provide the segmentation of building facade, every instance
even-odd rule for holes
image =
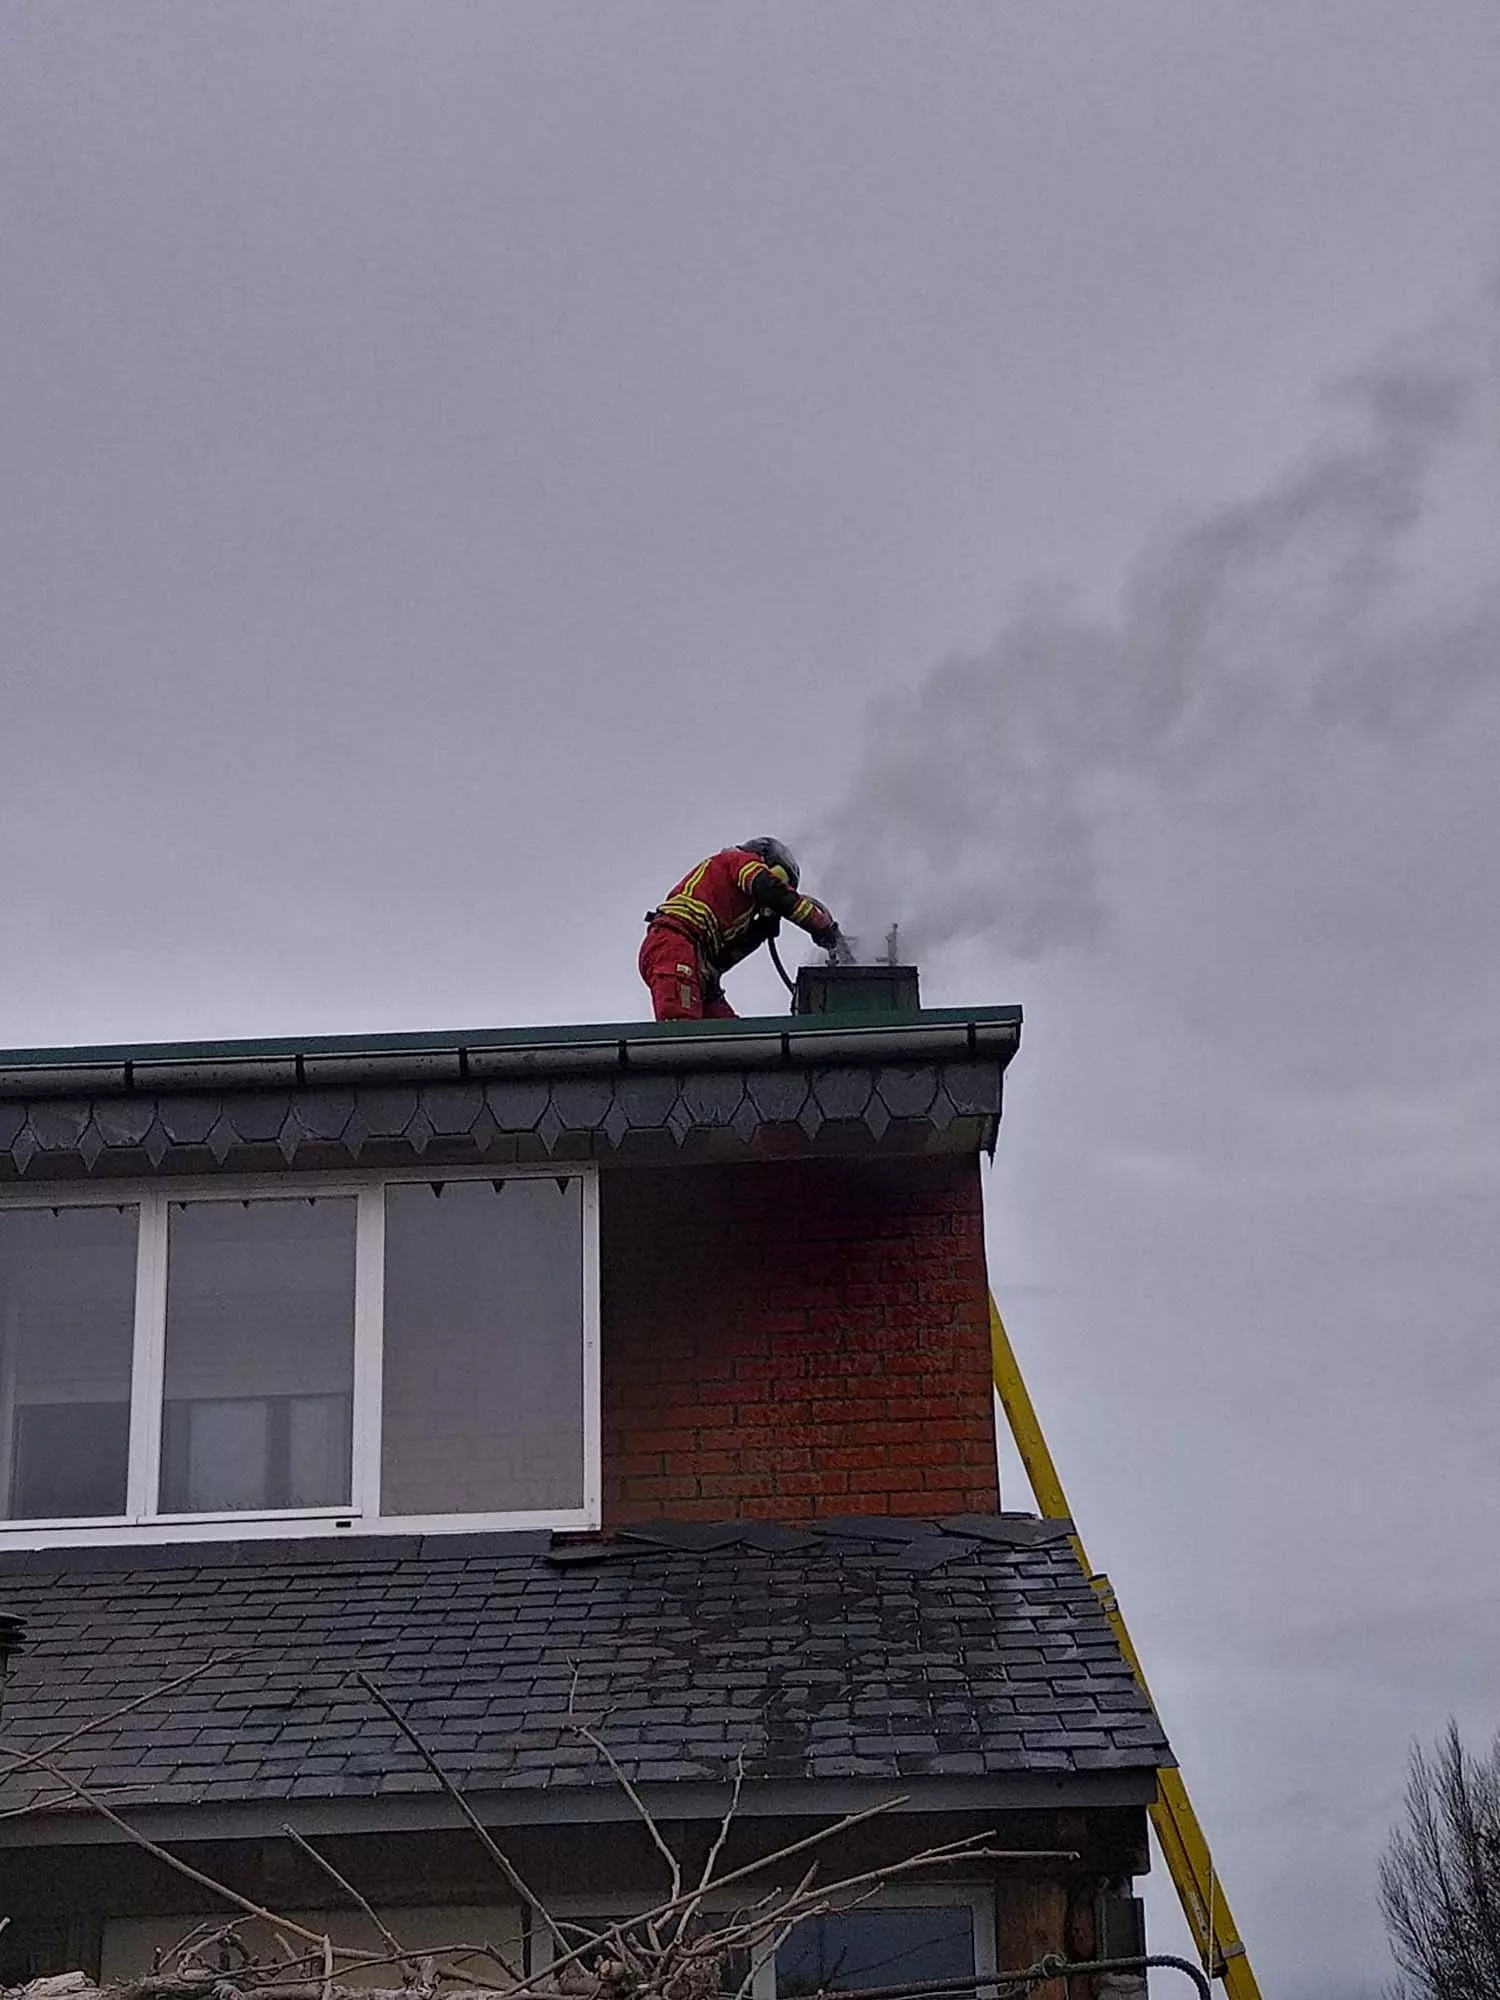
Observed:
[[[485,1939],[533,1965],[554,1946],[547,1920],[612,1921],[660,1897],[662,1862],[625,1782],[685,1859],[704,1853],[739,1781],[725,1864],[743,1868],[841,1817],[882,1809],[824,1845],[829,1879],[980,1833],[1008,1858],[895,1875],[873,1898],[822,1913],[754,1969],[758,2000],[1093,1956],[1129,1937],[1155,1770],[1171,1756],[1057,1524],[1002,1509],[997,1484],[980,1180],[1021,1026],[1017,1009],[842,1014],[488,1034],[27,1052],[0,1057],[0,1611],[26,1621],[0,1710],[0,1982],[67,1968],[124,1979],[217,1905],[127,1833],[132,1828],[253,1901],[359,1944],[370,1933],[284,1829],[314,1840],[413,1948]],[[535,1894],[519,1897],[459,1814],[458,1788]]]

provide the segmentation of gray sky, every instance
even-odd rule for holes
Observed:
[[[1371,1886],[1409,1741],[1454,1713],[1477,1738],[1500,1726],[1495,1337],[1500,696],[1494,551],[1500,546],[1500,16],[1491,0],[884,4],[183,4],[10,8],[0,24],[0,602],[3,606],[4,1044],[634,1017],[639,913],[700,851],[763,828],[803,835],[806,867],[868,931],[899,915],[921,941],[931,1002],[1023,1001],[1029,1020],[991,1190],[993,1275],[1096,1560],[1116,1577],[1266,1988],[1296,2000],[1375,1994],[1387,1970]],[[735,986],[746,1012],[778,992],[754,970]]]

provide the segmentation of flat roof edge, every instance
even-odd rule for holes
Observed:
[[[643,1022],[448,1032],[270,1038],[191,1043],[145,1043],[0,1051],[0,1099],[236,1088],[305,1088],[370,1081],[463,1081],[515,1075],[557,1076],[648,1070],[685,1070],[986,1059],[1008,1062],[1019,1042],[1023,1010],[1010,1006],[888,1014],[750,1017],[724,1022]]]

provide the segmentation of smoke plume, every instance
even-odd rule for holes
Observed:
[[[1484,326],[1336,387],[1329,432],[1303,460],[1251,497],[1220,507],[1137,558],[1112,619],[1078,616],[1053,595],[1020,606],[985,651],[944,659],[916,689],[874,707],[846,799],[804,838],[832,904],[868,953],[899,918],[904,958],[965,939],[988,938],[1017,959],[1092,940],[1110,920],[1112,855],[1133,812],[1147,805],[1207,809],[1234,796],[1238,772],[1306,767],[1319,739],[1352,735],[1389,748],[1438,725],[1460,705],[1500,686],[1500,492],[1493,314]]]

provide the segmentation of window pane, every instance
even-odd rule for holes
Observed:
[[[355,1202],[349,1197],[172,1204],[169,1211],[167,1312],[161,1505],[165,1512],[226,1512],[348,1504],[353,1343]]]
[[[342,1396],[308,1396],[289,1399],[286,1404],[289,1504],[299,1506],[337,1505],[346,1498],[349,1488],[349,1434],[348,1405]]]
[[[138,1210],[111,1207],[0,1212],[0,1516],[14,1520],[121,1515],[125,1511]]]
[[[777,1999],[945,1978],[971,1978],[975,1972],[972,1908],[964,1904],[863,1910],[814,1918],[799,1927],[777,1952]]]
[[[575,1178],[456,1182],[389,1187],[386,1200],[382,1505],[385,1516],[576,1508],[583,1500],[582,1370],[583,1266],[582,1188]]]

